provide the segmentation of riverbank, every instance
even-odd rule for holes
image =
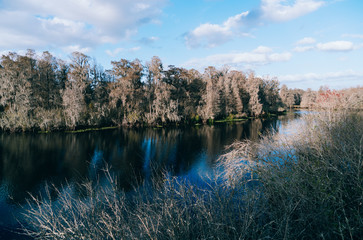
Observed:
[[[186,127],[208,125],[222,124],[226,124],[242,122],[247,121],[253,119],[272,119],[282,115],[286,115],[288,111],[280,111],[280,112],[264,114],[260,116],[256,117],[250,116],[239,117],[231,116],[224,118],[214,120],[210,119],[203,121],[199,118],[197,121],[193,120],[186,122],[176,122],[166,123],[162,125],[157,124],[153,124],[149,125],[145,123],[141,123],[133,125],[127,124],[123,125],[97,126],[79,126],[72,129],[63,127],[61,128],[48,129],[48,130],[37,127],[29,129],[23,128],[16,129],[11,131],[9,129],[1,132],[14,133],[32,133],[45,134],[58,132],[71,133],[81,133],[95,131],[99,131],[116,129],[121,128],[151,128],[156,129],[172,127]],[[296,110],[289,110],[292,111],[298,111]]]
[[[187,179],[167,175],[160,176],[151,186],[138,187],[131,193],[127,194],[119,189],[117,180],[109,174],[108,185],[89,183],[58,190],[59,199],[56,204],[48,201],[46,195],[42,200],[34,199],[36,203],[27,213],[29,234],[38,239],[124,239],[138,239],[142,238],[155,239],[204,239],[208,238],[229,239],[258,239],[262,238],[279,239],[332,239],[341,238],[358,239],[362,237],[360,230],[363,226],[363,214],[361,206],[363,197],[362,155],[363,143],[363,123],[362,114],[317,113],[313,117],[308,115],[298,126],[293,127],[290,135],[274,135],[263,139],[257,143],[248,141],[234,144],[228,153],[219,158],[219,170],[212,176],[204,178],[204,184],[195,185]],[[84,189],[82,196],[75,196],[69,189]]]

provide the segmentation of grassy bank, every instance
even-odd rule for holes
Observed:
[[[232,144],[228,153],[220,157],[215,175],[197,186],[185,180],[165,174],[153,182],[152,186],[145,186],[128,193],[119,190],[116,178],[110,172],[106,171],[108,181],[100,183],[89,182],[75,186],[67,186],[61,189],[50,189],[43,199],[32,199],[25,215],[26,221],[24,226],[28,234],[38,239],[358,239],[362,238],[363,218],[363,123],[362,114],[320,113],[306,116],[290,135],[275,134],[264,138],[259,143],[243,142]],[[50,201],[55,195],[59,197],[55,201]]]

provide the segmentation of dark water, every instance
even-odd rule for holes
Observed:
[[[16,219],[21,217],[22,208],[30,194],[37,195],[48,181],[59,187],[66,182],[81,181],[85,179],[93,179],[97,177],[107,163],[118,175],[121,186],[126,190],[152,177],[155,172],[162,172],[166,170],[174,175],[183,176],[192,179],[200,174],[208,173],[213,167],[218,156],[224,152],[226,147],[235,141],[245,139],[258,140],[259,136],[265,132],[273,129],[279,131],[299,116],[298,112],[274,119],[264,120],[250,120],[242,123],[180,128],[154,129],[125,129],[98,131],[74,134],[70,133],[30,134],[0,134],[0,239],[26,239],[13,233],[19,226]],[[138,176],[137,181],[134,176]]]

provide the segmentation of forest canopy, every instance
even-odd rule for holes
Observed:
[[[68,61],[58,59],[46,51],[39,56],[32,50],[28,50],[24,56],[11,52],[7,55],[3,55],[0,61],[0,129],[4,131],[54,130],[73,129],[91,127],[128,125],[129,126],[144,125],[151,126],[177,123],[190,124],[211,122],[215,120],[229,118],[257,117],[280,111],[298,105],[310,107],[320,99],[320,102],[328,102],[334,98],[339,106],[345,94],[331,91],[325,95],[321,93],[329,90],[324,88],[319,92],[296,89],[288,89],[284,84],[280,90],[278,80],[258,77],[254,73],[231,70],[227,67],[220,69],[210,66],[201,73],[194,69],[181,68],[171,65],[165,68],[159,57],[154,57],[144,64],[138,59],[132,61],[125,59],[111,62],[112,70],[105,70],[91,58],[83,53],[77,52],[72,53]],[[361,104],[362,88],[356,88],[355,93],[359,108]]]

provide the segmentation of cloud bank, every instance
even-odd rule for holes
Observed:
[[[1,5],[0,14],[0,31],[2,34],[0,44],[0,48],[16,49],[29,48],[39,48],[60,47],[66,49],[78,48],[79,49],[88,49],[99,44],[108,43],[114,43],[122,39],[124,39],[137,32],[138,27],[146,23],[155,22],[160,14],[162,8],[165,4],[166,0],[136,0],[132,1],[124,0],[83,0],[79,1],[67,0],[62,1],[52,0],[3,0]]]
[[[346,41],[331,41],[333,42],[321,43],[317,44],[316,46],[318,50],[325,51],[350,51],[354,49],[354,45],[352,42]]]
[[[260,46],[254,50],[250,52],[233,53],[223,54],[217,54],[208,56],[204,58],[193,59],[183,64],[184,67],[200,69],[210,66],[214,66],[219,67],[227,65],[231,67],[245,68],[249,68],[255,66],[269,64],[273,62],[281,62],[290,60],[292,56],[290,52],[275,53],[269,48],[264,46]]]
[[[359,72],[352,70],[347,70],[343,71],[330,72],[322,73],[311,73],[299,74],[287,75],[279,76],[278,78],[280,82],[284,83],[301,82],[314,81],[319,82],[323,84],[327,84],[330,82],[335,81],[339,81],[344,85],[345,80],[346,81],[355,81],[358,83],[360,82],[363,76],[363,72]]]
[[[316,50],[328,52],[345,52],[352,51],[358,49],[362,47],[362,44],[354,44],[353,42],[347,41],[332,41],[324,43],[318,43],[314,45],[310,45],[316,42],[315,39],[311,38],[303,38],[297,42],[297,46],[292,50],[295,52],[304,52],[312,50]]]

